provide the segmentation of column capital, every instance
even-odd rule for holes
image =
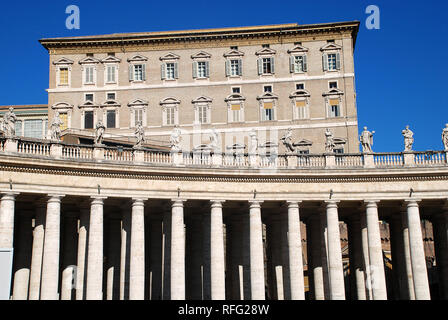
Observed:
[[[138,197],[136,198],[132,198],[132,206],[143,206],[145,201],[149,200],[147,199],[149,198],[142,198]]]
[[[96,204],[100,204],[102,205],[107,198],[108,197],[102,196],[92,196],[90,197],[91,201],[91,205]]]
[[[2,192],[1,193],[1,200],[13,200],[21,193],[17,192],[9,191],[4,191]]]
[[[172,202],[171,206],[174,207],[182,207],[184,206],[184,202],[188,201],[185,199],[173,199],[171,200]]]
[[[378,207],[378,203],[382,200],[364,200],[364,204],[367,208],[372,207],[378,208],[376,207]]]
[[[407,207],[418,207],[418,203],[422,201],[421,199],[405,199],[404,201]]]
[[[61,202],[62,198],[66,197],[64,196],[66,195],[56,194],[48,194],[47,197],[47,202]]]
[[[250,208],[260,208],[262,203],[265,201],[261,200],[249,200],[248,202],[250,206]]]
[[[303,202],[301,201],[286,201],[286,203],[289,209],[290,208],[299,208],[301,203]]]
[[[339,202],[340,204],[340,201],[338,200],[325,200],[324,203],[326,203],[326,207],[328,208],[332,208],[336,207],[336,209]]]
[[[211,206],[212,207],[222,207],[223,203],[227,202],[225,201],[227,200],[210,200]]]

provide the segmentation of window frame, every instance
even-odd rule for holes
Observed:
[[[82,67],[82,84],[85,86],[95,86],[97,82],[97,69],[96,64],[83,64]],[[90,69],[92,70],[91,79],[93,81],[89,82],[87,80],[87,70],[91,70]]]

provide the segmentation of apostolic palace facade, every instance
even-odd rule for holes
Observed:
[[[39,41],[49,51],[48,125],[45,140],[19,135],[14,107],[4,114],[0,142],[0,299],[31,300],[181,300],[185,299],[280,300],[419,300],[448,298],[448,127],[442,130],[443,151],[419,152],[412,150],[413,134],[409,127],[402,131],[405,148],[394,153],[374,153],[372,131],[358,129],[353,55],[359,26],[359,21],[310,25],[287,24],[251,27],[124,34],[45,39]]]

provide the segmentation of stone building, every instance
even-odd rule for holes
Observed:
[[[407,151],[390,153],[359,152],[353,69],[353,49],[359,22],[313,25],[291,25],[69,38],[40,40],[50,53],[49,118],[58,110],[63,126],[96,140],[94,144],[69,144],[52,131],[51,140],[32,140],[9,133],[0,137],[0,298],[22,300],[206,299],[367,300],[420,300],[448,298],[448,151],[414,152],[408,137]],[[148,139],[160,142],[159,148],[136,144],[132,147],[107,145],[105,139],[134,140],[135,124],[141,120]],[[107,125],[103,142],[94,128],[100,119]],[[268,155],[262,149],[283,144],[287,148]],[[244,140],[226,141],[227,133],[242,133]],[[227,152],[235,143],[242,153]],[[227,121],[239,113],[240,121]],[[175,134],[180,127],[181,142]],[[274,116],[272,121],[261,116]]]

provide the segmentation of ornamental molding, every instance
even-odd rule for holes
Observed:
[[[323,94],[324,98],[326,96],[337,96],[344,95],[344,92],[339,89],[335,88],[332,89],[327,92],[324,92]]]
[[[201,96],[197,98],[193,100],[192,99],[192,104],[207,104],[212,103],[213,99],[206,96]]]
[[[114,56],[110,56],[110,55],[100,61],[105,64],[111,63],[109,64],[116,63],[120,63],[121,61],[122,60]]]
[[[54,110],[60,110],[73,109],[74,106],[64,102],[58,102],[54,104],[50,107]]]
[[[295,98],[310,97],[310,93],[306,90],[302,89],[298,90],[297,90],[291,93],[289,97],[291,99]]]
[[[143,62],[148,60],[148,58],[142,55],[136,55],[131,58],[130,58],[126,60],[130,63],[137,62]]]
[[[100,63],[100,60],[97,59],[93,57],[87,57],[83,59],[78,62],[80,65],[91,64],[96,64]]]
[[[240,94],[236,94],[236,93],[228,96],[223,100],[226,102],[238,102],[245,101],[246,99],[245,97]]]
[[[211,54],[208,53],[204,51],[201,51],[195,54],[191,55],[191,58],[195,60],[196,59],[207,59],[211,58]]]
[[[255,53],[258,56],[271,56],[276,54],[276,50],[274,50],[270,48],[264,48],[260,50]]]
[[[263,95],[257,96],[257,100],[269,100],[276,99],[274,100],[278,99],[278,96],[276,94],[269,92],[265,92]]]
[[[118,101],[114,100],[107,100],[101,104],[101,107],[120,107],[121,105]]]
[[[179,60],[180,58],[180,56],[171,52],[169,52],[169,53],[159,58],[160,61]]]
[[[61,58],[55,61],[53,61],[53,65],[71,65],[75,62],[74,61],[64,57]]]
[[[301,54],[305,53],[309,51],[309,49],[300,45],[297,45],[291,49],[290,48],[287,52],[292,55],[297,54]]]
[[[227,58],[238,57],[242,57],[244,56],[244,52],[237,50],[233,49],[235,50],[232,50],[228,52],[223,54],[224,57]]]
[[[129,103],[128,102],[128,107],[147,106],[148,106],[149,103],[146,101],[142,99],[137,99],[133,101]]]
[[[342,46],[338,45],[334,43],[329,43],[324,46],[320,48],[320,51],[325,52],[323,51],[338,50],[342,50]]]
[[[164,99],[159,102],[159,104],[163,106],[166,105],[173,105],[173,104],[177,105],[181,103],[181,101],[173,97],[168,97]]]
[[[99,107],[99,105],[94,103],[95,102],[89,101],[85,101],[84,103],[78,106],[78,108],[92,108]]]

